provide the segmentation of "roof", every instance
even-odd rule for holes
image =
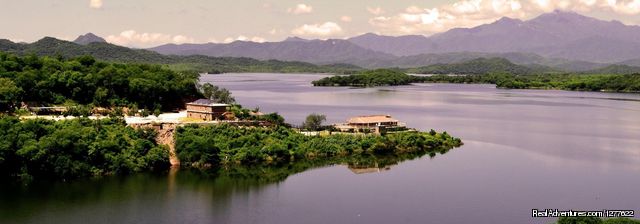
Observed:
[[[194,105],[211,106],[230,106],[227,104],[215,103],[215,102],[209,99],[199,99],[193,102],[187,103],[188,104]]]
[[[363,124],[378,123],[393,122],[397,122],[399,121],[393,118],[389,115],[369,115],[367,116],[362,116],[352,117],[346,121],[350,124]]]

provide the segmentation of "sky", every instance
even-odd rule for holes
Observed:
[[[78,35],[90,32],[105,38],[108,42],[124,46],[143,48],[156,46],[168,43],[204,43],[208,42],[223,43],[241,40],[260,42],[271,41],[280,41],[290,36],[314,39],[345,38],[370,32],[385,35],[430,35],[458,27],[470,27],[493,22],[504,16],[526,20],[547,12],[558,10],[571,11],[605,20],[617,20],[629,25],[640,25],[640,0],[430,0],[252,0],[0,0],[0,38],[20,42],[32,42],[47,36],[73,41]]]

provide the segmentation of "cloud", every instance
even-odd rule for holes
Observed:
[[[447,31],[452,28],[463,27],[472,27],[493,22],[505,16],[520,19],[529,19],[540,14],[557,10],[573,11],[581,13],[598,12],[614,12],[618,14],[633,15],[640,13],[640,0],[457,0],[459,1],[432,8],[422,8],[415,6],[409,6],[404,11],[388,16],[381,16],[376,9],[367,9],[376,16],[369,19],[369,23],[376,28],[378,32],[394,35],[415,34],[430,34]]]
[[[341,16],[340,19],[341,21],[346,22],[350,22],[352,21],[352,17],[348,16]]]
[[[289,13],[297,15],[300,14],[305,14],[310,13],[313,11],[313,7],[310,6],[305,4],[297,4],[296,7],[292,8],[288,8],[287,11]]]
[[[195,42],[193,38],[183,35],[174,35],[159,33],[139,33],[134,30],[126,30],[117,35],[110,35],[106,37],[106,40],[111,43],[123,46],[146,47],[150,47],[168,43],[174,43],[178,44],[187,43],[191,43]]]
[[[630,15],[634,15],[640,13],[640,0],[607,0],[606,2],[600,3],[601,7],[607,7],[611,9],[613,11],[618,13]]]
[[[225,38],[226,39],[222,42],[225,43],[230,43],[236,41],[248,41],[260,43],[266,42],[266,39],[261,37],[255,36],[250,38],[246,36],[242,35],[239,35],[239,36],[235,38],[231,37]]]
[[[380,7],[368,7],[366,8],[368,12],[374,15],[379,15],[384,13],[384,10]]]
[[[98,9],[102,8],[103,2],[102,0],[90,0],[89,6],[94,9]]]
[[[273,28],[275,29],[271,29],[268,33],[271,35],[274,35],[278,33],[277,29]]]
[[[342,33],[342,28],[337,24],[333,22],[326,22],[322,24],[305,24],[299,27],[292,30],[292,34],[302,36],[318,36],[323,37],[330,36]]]

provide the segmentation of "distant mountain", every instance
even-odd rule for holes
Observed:
[[[514,64],[526,66],[535,66],[540,65],[554,68],[558,70],[569,71],[586,71],[605,66],[608,64],[595,63],[583,61],[574,61],[558,58],[546,58],[536,54],[530,53],[520,53],[516,52],[500,53],[456,52],[455,52],[453,53],[423,54],[419,55],[401,57],[393,61],[391,65],[403,68],[407,68],[421,66],[426,66],[436,64],[446,64],[459,63],[481,58],[501,58],[506,59]]]
[[[74,43],[82,45],[87,45],[91,43],[106,43],[106,40],[92,33],[88,33],[84,35],[81,35],[73,41]]]
[[[442,64],[436,64],[428,66],[416,68],[406,69],[407,72],[421,74],[478,74],[499,73],[520,74],[520,75],[545,73],[552,72],[556,72],[556,70],[544,66],[526,67],[528,66],[517,65],[503,58],[480,58],[458,63]]]
[[[152,51],[140,49],[132,49],[107,43],[95,42],[83,45],[50,37],[46,37],[31,44],[17,43],[0,39],[0,51],[21,55],[30,54],[34,54],[42,56],[60,56],[69,58],[90,55],[102,61],[129,63],[138,63],[159,64],[166,65],[177,70],[194,70],[200,72],[220,73],[221,72],[303,72],[324,73],[328,72],[347,73],[361,69],[357,66],[341,64],[322,66],[309,63],[292,61],[293,62],[272,60],[264,61],[248,58],[212,57],[198,55],[188,56],[173,56],[163,55]]]
[[[200,44],[169,44],[148,49],[166,55],[203,55],[217,57],[248,57],[263,60],[273,59],[287,61],[300,61],[318,64],[325,64],[344,63],[365,66],[395,59],[396,57],[390,54],[379,52],[361,47],[346,40],[337,39],[321,40],[306,40],[288,38],[288,41],[259,43],[243,41],[237,41],[227,44],[218,44],[214,43]]]
[[[562,58],[574,61],[586,61],[600,63],[613,63],[636,58],[640,53],[640,27],[624,25],[618,21],[605,21],[580,15],[573,12],[556,11],[549,13],[543,14],[533,19],[525,21],[505,17],[493,23],[470,28],[456,28],[430,37],[416,36],[406,36],[394,37],[366,34],[348,39],[358,45],[366,48],[399,56],[404,56],[420,54],[432,54],[458,52],[470,52],[493,53],[518,52],[533,53],[552,58]]]
[[[392,54],[398,56],[406,56],[422,54],[429,52],[430,48],[433,47],[431,41],[427,37],[419,35],[397,36],[399,37],[377,35],[372,33],[365,34],[347,39],[349,41],[359,46],[376,51]]]
[[[286,38],[283,42],[308,42],[312,40],[309,40],[298,37],[290,37]]]
[[[592,70],[586,71],[583,73],[594,74],[640,74],[640,67],[636,66],[622,65],[610,65],[608,66]]]
[[[300,61],[318,64],[346,63],[368,68],[395,67],[405,68],[425,66],[444,63],[458,63],[480,58],[502,57],[520,65],[542,65],[568,71],[587,71],[615,63],[621,64],[640,56],[640,27],[625,25],[617,21],[604,21],[565,11],[554,11],[526,21],[504,17],[492,23],[470,28],[457,28],[428,37],[419,35],[399,36],[386,36],[369,33],[343,40],[336,39],[324,40],[308,40],[296,37],[290,37],[281,42],[260,43],[241,41],[225,44],[168,44],[149,49],[167,55],[204,55],[218,57],[248,57],[263,60],[272,59],[290,61]]]

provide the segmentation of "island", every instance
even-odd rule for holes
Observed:
[[[497,88],[522,89],[550,89],[580,91],[630,92],[635,93],[640,92],[640,74],[596,74],[592,75],[580,74],[560,74],[516,75],[508,73],[493,73],[478,75],[429,75],[423,76],[409,75],[398,70],[384,69],[379,69],[375,70],[371,70],[352,75],[341,75],[323,78],[312,82],[313,86],[341,86],[364,87],[387,86],[408,85],[412,83],[451,83],[474,84],[495,84]]]
[[[265,114],[256,109],[248,109],[237,103],[228,90],[209,84],[198,84],[199,74],[173,71],[157,65],[113,63],[98,61],[88,55],[71,59],[5,54],[0,55],[0,176],[12,180],[28,182],[42,180],[68,180],[109,175],[123,175],[139,172],[167,172],[172,165],[200,169],[218,169],[231,166],[279,166],[296,163],[329,165],[346,161],[361,161],[352,164],[354,169],[362,168],[366,158],[399,157],[406,155],[437,155],[462,145],[462,141],[446,132],[424,132],[409,128],[387,115],[374,115],[352,118],[341,124],[323,125],[324,115],[313,114],[299,127],[286,123],[284,118],[276,113]]]

